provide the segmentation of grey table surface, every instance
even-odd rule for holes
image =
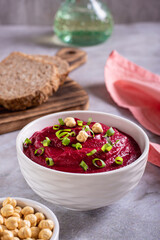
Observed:
[[[0,135],[0,197],[11,196],[30,198],[45,204],[57,215],[60,225],[60,240],[145,240],[160,240],[160,168],[148,163],[144,174],[139,184],[129,193],[119,201],[109,206],[100,209],[84,212],[78,212],[65,209],[47,202],[42,199],[32,191],[25,181],[20,171],[16,155],[16,137],[19,131],[16,131],[11,133]],[[112,113],[129,119],[141,126],[127,109],[121,108],[117,106],[106,91],[104,83],[104,66],[109,53],[114,49],[129,59],[155,73],[160,74],[160,23],[141,23],[130,25],[116,25],[111,38],[106,42],[100,45],[83,48],[88,54],[88,62],[83,66],[71,73],[70,77],[75,80],[83,86],[89,94],[90,102],[90,110],[102,111]],[[0,26],[0,60],[7,56],[11,51],[21,51],[27,53],[50,54],[54,54],[61,46],[53,35],[51,28],[46,27]],[[145,129],[151,141],[156,142],[160,142],[160,138]]]

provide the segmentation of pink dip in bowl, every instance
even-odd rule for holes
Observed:
[[[94,134],[90,131],[86,131],[89,136],[85,143],[79,143],[83,146],[81,149],[77,149],[71,145],[78,142],[76,138],[78,134],[83,128],[76,123],[76,126],[71,128],[64,125],[60,125],[60,129],[54,131],[53,126],[47,127],[40,131],[35,132],[30,138],[31,142],[30,144],[24,144],[23,149],[24,154],[30,159],[36,163],[42,166],[56,170],[61,171],[75,173],[92,173],[105,172],[121,168],[128,165],[133,162],[140,157],[141,151],[138,145],[133,138],[125,133],[121,132],[117,129],[113,127],[114,133],[113,135],[108,137],[104,137],[107,131],[110,127],[106,125],[101,123],[103,129],[103,133]],[[56,132],[63,129],[71,129],[71,132],[75,132],[75,136],[67,136],[70,140],[69,145],[65,146],[63,145],[61,140],[56,136]],[[105,152],[101,149],[104,144],[108,143],[108,140],[112,146],[111,150]],[[43,146],[43,141],[47,138],[45,137],[49,138],[50,142],[48,146]],[[51,158],[53,161],[53,166],[49,166],[47,163],[46,158]],[[121,157],[123,159],[123,163],[117,164],[115,160],[117,157]],[[85,170],[81,165],[82,160],[86,165],[88,170]],[[90,152],[95,149],[96,150],[94,154],[89,156],[86,154]],[[93,161],[96,157],[101,160],[96,160],[96,164],[94,166]],[[89,126],[90,130],[95,122],[91,122]],[[83,121],[83,126],[88,124],[84,121]],[[39,148],[43,148],[44,152],[42,154],[42,150]],[[102,167],[102,162],[106,165]],[[80,119],[75,118],[76,122]],[[36,149],[37,151],[36,155],[35,153]]]

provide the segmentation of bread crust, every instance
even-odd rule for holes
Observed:
[[[11,65],[13,60],[14,62],[14,57],[17,56],[21,57],[22,59],[25,58],[25,60],[32,61],[33,64],[36,63],[48,66],[50,66],[50,72],[52,72],[52,75],[50,76],[50,80],[46,81],[42,86],[36,86],[36,88],[26,95],[18,96],[19,95],[11,97],[7,96],[2,96],[1,91],[0,92],[0,105],[1,105],[7,109],[13,111],[24,110],[27,108],[33,107],[43,103],[47,101],[49,96],[51,96],[53,92],[57,91],[59,87],[60,83],[60,80],[57,68],[52,64],[46,60],[42,60],[36,59],[33,57],[29,55],[27,55],[23,53],[17,52],[12,52],[8,57],[3,60],[0,64],[4,70],[6,65],[11,63]],[[0,73],[0,79],[1,77],[2,79],[1,75],[1,71]],[[0,81],[0,82],[4,80],[1,79]],[[30,83],[29,81],[28,85],[28,87]],[[4,85],[5,87],[5,82]]]

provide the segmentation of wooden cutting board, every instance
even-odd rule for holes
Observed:
[[[88,95],[84,89],[77,83],[73,80],[68,77],[63,86],[59,88],[59,90],[50,97],[47,102],[40,105],[36,107],[21,111],[13,112],[7,110],[0,106],[0,134],[2,134],[10,132],[21,129],[25,125],[33,120],[45,115],[50,114],[56,112],[71,110],[84,110],[88,109],[89,101]],[[70,71],[74,70],[87,61],[87,56],[86,52],[78,49],[70,48],[64,48],[59,51],[56,55],[68,61],[70,67]]]

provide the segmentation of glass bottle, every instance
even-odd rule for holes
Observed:
[[[113,21],[112,16],[108,9],[106,5],[100,1],[96,0],[67,0],[62,3],[55,17],[54,24],[54,30],[56,34],[63,42],[68,43],[73,45],[84,46],[93,45],[98,44],[105,41],[111,34],[113,29]]]

